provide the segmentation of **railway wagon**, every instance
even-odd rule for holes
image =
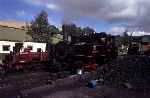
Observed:
[[[29,48],[25,48],[23,52],[19,52],[15,53],[14,52],[10,52],[10,54],[5,56],[5,59],[3,63],[4,63],[3,65],[6,71],[7,70],[18,70],[16,71],[23,70],[25,68],[33,68],[33,66],[36,67],[38,67],[34,65],[39,65],[41,63],[47,62],[48,60],[48,53],[46,52],[31,52],[31,49]]]

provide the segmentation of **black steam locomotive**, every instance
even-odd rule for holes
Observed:
[[[73,40],[70,42],[64,41],[64,40],[55,45],[51,44],[52,43],[47,43],[47,52],[41,52],[33,53],[28,49],[26,50],[29,50],[24,52],[26,53],[20,53],[18,49],[18,51],[14,53],[10,53],[10,55],[7,55],[7,56],[4,63],[1,67],[1,69],[10,70],[23,70],[27,68],[31,69],[30,70],[34,69],[40,65],[40,66],[44,66],[46,67],[42,67],[49,71],[53,71],[55,72],[63,70],[74,70],[78,69],[91,70],[96,70],[97,65],[101,65],[109,60],[116,58],[118,53],[117,52],[117,48],[115,45],[115,37],[110,35],[108,35],[105,33],[95,33],[97,34],[93,34],[86,36],[76,37],[72,37]],[[35,62],[36,60],[36,64]]]

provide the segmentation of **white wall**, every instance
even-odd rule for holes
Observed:
[[[19,42],[4,41],[0,41],[0,53],[10,53],[10,51],[13,51],[13,47],[16,45],[14,44]],[[22,51],[23,51],[25,47],[26,48],[29,46],[33,46],[33,48],[31,52],[37,52],[37,48],[41,48],[44,53],[46,50],[46,43],[42,43],[28,42],[23,42],[23,47]],[[10,45],[10,50],[8,51],[3,51],[3,45]]]
[[[44,53],[46,49],[46,43],[41,43],[29,42],[24,42],[23,47],[26,48],[29,46],[32,46],[33,47],[31,52],[37,52],[37,49],[40,48],[41,48]]]

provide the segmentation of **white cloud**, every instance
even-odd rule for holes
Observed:
[[[25,16],[27,13],[23,10],[19,11],[16,12],[17,16]]]
[[[46,7],[52,10],[58,10],[59,9],[58,6],[54,5],[56,4],[48,3],[50,4],[46,4]]]
[[[42,1],[41,3],[42,0],[22,0],[25,2],[29,4],[41,5]]]
[[[129,35],[133,34],[131,35],[133,36],[141,36],[146,35],[150,35],[150,33],[142,31],[134,31],[132,32],[128,32]]]
[[[81,17],[87,17],[93,19],[102,20],[109,23],[114,24],[122,24],[126,23],[130,25],[134,25],[141,28],[145,31],[150,31],[149,24],[150,26],[150,20],[149,15],[150,17],[150,10],[149,12],[150,6],[150,1],[148,0],[23,0],[30,4],[32,4],[40,6],[44,6],[50,9],[55,11],[56,10],[59,8],[59,12],[60,10],[64,15],[65,20],[69,21],[77,19]]]
[[[144,31],[136,30],[136,29],[132,31],[131,31],[126,28],[122,26],[116,26],[112,27],[109,31],[110,34],[117,35],[124,35],[122,34],[126,31],[124,30],[127,30],[127,34],[131,35],[132,33],[132,36],[137,36],[150,35],[150,33]]]
[[[114,35],[119,35],[117,34],[121,35],[123,34],[123,32],[127,29],[125,27],[121,26],[115,26],[111,28],[109,29],[111,30],[107,31]]]

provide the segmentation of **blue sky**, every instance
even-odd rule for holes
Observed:
[[[42,10],[48,11],[47,12],[49,16],[49,23],[57,26],[61,26],[61,25],[64,20],[67,21],[74,22],[77,26],[86,27],[84,26],[89,26],[93,28],[98,32],[104,32],[102,31],[110,32],[116,34],[119,32],[123,32],[126,28],[125,25],[132,26],[138,26],[135,28],[140,27],[145,31],[150,31],[149,27],[148,26],[150,23],[149,15],[150,13],[147,9],[150,8],[150,4],[149,0],[111,0],[113,1],[107,0],[56,0],[0,0],[0,21],[4,21],[8,20],[29,22],[34,19],[35,16]]]
[[[29,4],[25,2],[22,0],[0,0],[0,21],[11,20],[18,21],[22,21],[29,22],[34,19],[35,16],[39,13],[40,13],[40,11],[44,9],[45,10],[48,12],[49,18],[50,23],[55,25],[57,26],[62,24],[63,16],[64,15],[60,12],[58,12],[54,10],[54,11],[49,9],[44,6],[35,5]],[[83,27],[88,26],[92,27],[97,30],[96,31],[100,32],[101,31],[105,31],[110,28],[109,24],[108,24],[103,21],[96,19],[87,18],[81,17],[83,18],[80,18],[75,21],[74,21],[78,26],[82,26]]]

